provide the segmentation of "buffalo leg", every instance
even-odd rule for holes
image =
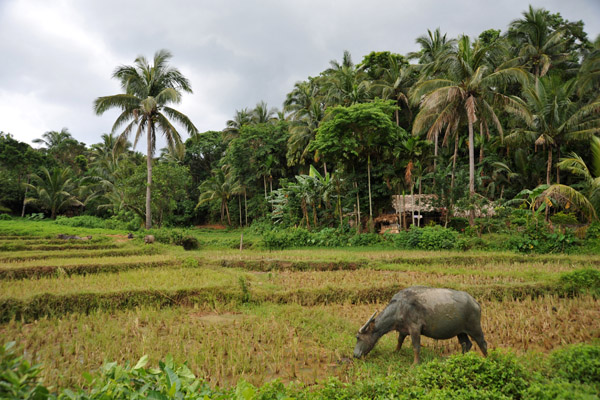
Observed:
[[[414,364],[416,364],[420,363],[420,346],[421,348],[420,339],[420,332],[411,332],[410,334],[413,347],[414,359]]]
[[[457,335],[458,340],[461,345],[463,354],[467,352],[471,349],[472,345],[472,343],[469,339],[468,335],[464,333],[461,333]]]
[[[407,335],[405,334],[399,334],[398,341],[396,349],[396,351],[400,351],[400,350],[405,339]]]

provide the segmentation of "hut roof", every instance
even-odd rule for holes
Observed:
[[[396,195],[392,196],[392,205],[397,213],[417,211],[426,212],[440,211],[440,207],[434,207],[433,205],[437,199],[437,195],[433,194],[423,194],[417,195]]]

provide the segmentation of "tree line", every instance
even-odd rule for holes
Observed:
[[[474,224],[475,210],[485,204],[512,204],[552,213],[561,210],[573,214],[581,223],[597,219],[600,201],[600,38],[589,41],[582,21],[571,22],[552,12],[529,7],[503,31],[490,29],[473,38],[466,36],[451,39],[437,28],[416,39],[420,50],[403,55],[391,52],[371,52],[356,64],[348,51],[317,76],[295,83],[280,109],[270,107],[264,102],[236,111],[223,130],[200,133],[189,118],[171,106],[179,103],[184,92],[192,93],[190,81],[168,63],[172,54],[161,49],[151,61],[139,56],[131,66],[119,66],[112,75],[121,83],[122,93],[97,98],[93,106],[98,115],[113,107],[121,110],[109,134],[102,134],[100,142],[88,147],[74,139],[67,129],[46,132],[36,142],[43,146],[38,151],[6,134],[0,133],[0,203],[2,211],[24,215],[26,209],[46,212],[52,218],[61,213],[83,214],[153,225],[189,225],[218,221],[233,226],[246,226],[256,221],[311,229],[355,225],[372,229],[372,218],[391,211],[391,195],[420,193],[435,194],[436,205],[445,210],[447,219],[459,210],[468,210],[470,223]],[[158,134],[165,138],[167,145],[157,157],[155,145]],[[147,142],[145,155],[132,150],[143,136]],[[184,143],[174,123],[191,135]]]

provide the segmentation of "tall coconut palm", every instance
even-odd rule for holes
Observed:
[[[240,110],[236,110],[233,119],[226,121],[226,127],[223,131],[224,139],[227,142],[239,136],[240,129],[245,125],[252,123],[252,112],[245,108]]]
[[[515,44],[515,49],[518,49],[518,56],[508,62],[514,64],[515,62],[526,67],[530,72],[534,74],[536,81],[547,73],[553,65],[567,58],[568,54],[565,51],[563,38],[564,34],[562,30],[554,30],[551,28],[548,11],[541,8],[536,10],[530,5],[528,10],[522,13],[523,18],[512,21],[509,27],[508,36]]]
[[[25,184],[27,188],[32,189],[37,196],[28,198],[24,201],[28,204],[31,203],[38,203],[41,207],[50,211],[51,218],[55,219],[57,214],[68,206],[82,206],[83,204],[78,200],[74,194],[77,189],[76,183],[73,179],[70,168],[64,168],[54,167],[51,172],[45,167],[41,167],[42,175],[32,174],[30,178],[30,183]]]
[[[533,83],[525,86],[520,97],[512,96],[507,99],[506,110],[513,115],[523,124],[523,128],[514,129],[507,138],[507,141],[524,140],[537,146],[545,146],[548,152],[547,161],[546,184],[551,185],[551,177],[553,153],[564,142],[576,140],[589,140],[592,135],[600,132],[600,98],[586,105],[580,105],[573,101],[576,87],[574,80],[564,81],[558,76],[547,76],[540,78],[538,84]],[[559,182],[559,176],[557,171],[557,182]]]
[[[277,114],[277,108],[269,108],[265,101],[259,101],[256,105],[251,114],[252,122],[256,124],[272,122],[275,118]]]
[[[581,66],[578,76],[577,82],[579,89],[579,93],[580,95],[587,92],[595,93],[596,97],[600,97],[600,34],[593,43],[593,50],[586,55]]]
[[[416,77],[413,66],[402,65],[396,56],[389,55],[389,67],[382,71],[382,78],[373,85],[373,89],[377,89],[381,90],[381,99],[394,99],[399,108],[395,111],[396,124],[400,126],[400,109],[406,110],[412,120],[412,114],[410,109],[409,92],[412,87],[415,83]]]
[[[342,105],[347,106],[367,101],[370,97],[369,84],[366,73],[357,67],[353,62],[349,51],[344,51],[343,58],[341,63],[335,60],[330,61],[330,67],[323,74],[323,85],[325,89],[325,101],[328,106]]]
[[[113,125],[112,132],[116,131],[125,124],[125,128],[119,137],[124,141],[136,127],[134,147],[145,130],[147,142],[147,173],[146,208],[146,230],[152,227],[151,206],[152,164],[157,131],[163,134],[167,141],[168,146],[174,149],[177,144],[182,142],[180,135],[169,119],[181,124],[190,135],[197,134],[197,129],[187,116],[166,105],[180,103],[183,92],[193,93],[189,82],[178,69],[169,66],[167,62],[173,56],[166,50],[160,50],[154,54],[153,64],[149,64],[148,60],[142,56],[137,57],[133,66],[124,65],[117,67],[113,74],[113,78],[118,79],[125,93],[97,98],[94,104],[95,111],[99,115],[112,108],[117,108],[122,111]]]
[[[288,140],[288,148],[287,155],[288,165],[292,166],[301,163],[303,164],[310,161],[310,153],[308,147],[315,137],[316,131],[325,113],[324,105],[321,99],[320,92],[320,88],[317,83],[317,80],[310,78],[308,81],[298,82],[294,85],[294,89],[288,94],[284,103],[284,109],[289,115],[289,126],[290,136]]]
[[[120,160],[122,160],[126,155],[131,146],[131,142],[119,140],[119,137],[113,133],[101,135],[102,142],[91,145],[89,154],[90,166],[95,170],[96,174],[104,179],[109,179],[113,175],[117,168]]]
[[[507,68],[494,71],[487,62],[499,49],[493,44],[484,47],[479,41],[472,44],[468,36],[461,36],[457,50],[448,52],[440,62],[445,77],[430,79],[416,85],[412,94],[413,98],[421,101],[421,108],[413,123],[413,134],[418,135],[427,130],[427,137],[430,141],[445,128],[444,143],[447,143],[450,136],[455,136],[462,123],[466,122],[468,130],[469,170],[469,198],[474,199],[475,189],[474,125],[479,119],[487,130],[489,125],[495,126],[499,134],[503,134],[502,127],[493,106],[492,100],[498,89],[511,82],[527,81],[527,74],[519,68]],[[470,224],[474,226],[474,212],[470,212]]]
[[[439,60],[443,57],[450,51],[455,49],[457,43],[456,39],[449,39],[446,34],[441,34],[439,26],[435,31],[427,30],[427,35],[423,35],[417,38],[416,42],[422,49],[417,52],[408,53],[408,57],[414,59],[418,59],[419,64],[418,67],[424,76],[431,76],[436,75]]]
[[[33,143],[40,144],[44,146],[49,150],[55,149],[59,148],[69,141],[73,141],[74,140],[71,134],[68,130],[68,128],[63,128],[59,131],[49,131],[44,133],[41,138],[37,138],[32,140]]]

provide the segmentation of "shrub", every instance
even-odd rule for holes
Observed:
[[[528,225],[524,233],[512,235],[507,244],[507,248],[511,250],[523,253],[552,253],[569,252],[580,243],[580,242],[571,230],[565,228],[564,232],[550,232],[542,222],[537,225],[533,224]]]
[[[571,213],[565,213],[561,211],[551,216],[550,219],[554,224],[563,225],[576,225],[579,223],[575,214]]]
[[[532,383],[525,393],[523,398],[534,400],[588,400],[597,399],[597,393],[593,388],[575,384],[569,382],[558,380],[552,380],[550,381],[542,381]]]
[[[12,220],[12,217],[8,214],[0,214],[0,220]]]
[[[5,399],[45,399],[49,397],[49,392],[41,383],[38,377],[41,371],[41,365],[32,365],[22,356],[17,356],[15,349],[15,342],[9,342],[0,348],[0,398]]]
[[[486,359],[473,352],[462,355],[454,355],[443,361],[435,360],[422,366],[417,372],[418,385],[431,390],[441,390],[466,394],[471,391],[479,390],[485,392],[490,392],[491,398],[521,398],[523,392],[527,386],[527,373],[523,367],[519,365],[513,355],[492,351]]]
[[[414,225],[413,224],[407,232],[406,239],[406,243],[408,248],[418,248],[420,241],[421,236],[423,231],[419,228]]]
[[[181,246],[186,250],[195,250],[199,248],[199,240],[192,236],[187,236],[183,238],[181,242]]]
[[[348,241],[348,245],[353,247],[362,246],[370,246],[380,244],[383,242],[382,238],[379,234],[371,233],[362,233],[364,234],[353,235]]]
[[[585,293],[589,293],[598,296],[600,295],[600,271],[593,269],[582,269],[562,274],[559,279],[559,284],[563,291],[569,294],[574,295]]]
[[[332,228],[325,228],[320,231],[312,234],[312,235],[316,245],[326,247],[340,247],[347,246],[349,238],[348,235],[341,233],[338,229]]]
[[[264,247],[270,250],[283,249],[288,247],[287,239],[283,233],[275,231],[267,231],[262,234],[262,240]]]
[[[422,232],[419,239],[418,248],[426,250],[434,250],[451,249],[455,247],[458,236],[458,233],[452,229],[444,228],[440,226],[434,226],[432,227],[428,227],[422,228]]]
[[[586,239],[595,239],[600,238],[600,222],[592,222],[594,223],[590,224],[586,232]]]
[[[571,382],[577,382],[596,385],[600,385],[600,345],[576,344],[553,352],[550,357],[550,362],[553,370],[556,377],[565,379]]]
[[[469,222],[467,218],[459,217],[452,217],[448,222],[448,227],[452,228],[458,231],[462,231],[463,230],[467,227],[469,226]]]

